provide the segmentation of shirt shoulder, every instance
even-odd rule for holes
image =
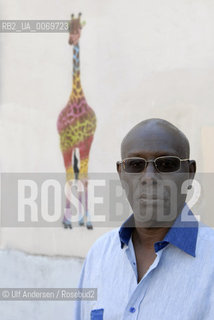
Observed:
[[[206,225],[201,222],[199,222],[198,231],[198,236],[199,240],[209,241],[213,242],[214,240],[214,229]]]
[[[200,222],[199,225],[198,229],[197,246],[197,251],[196,256],[200,257],[201,258],[206,259],[207,262],[210,261],[213,263],[214,263],[214,253],[213,249],[214,237],[214,229]]]
[[[110,250],[114,247],[120,247],[119,230],[119,228],[115,229],[114,229],[104,234],[96,240],[90,249],[86,257],[88,259],[93,256],[96,255],[96,256],[100,256],[103,254],[107,254],[109,250],[110,248]]]
[[[96,265],[96,267],[100,266],[100,267],[107,264],[120,253],[121,249],[119,234],[119,228],[110,231],[104,234],[96,240],[92,246],[89,250],[87,255],[86,256],[85,262],[86,268],[90,268],[95,265]]]

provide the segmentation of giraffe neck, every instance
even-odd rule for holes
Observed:
[[[71,96],[74,97],[79,97],[83,96],[83,93],[80,80],[80,58],[79,47],[79,43],[77,43],[73,48],[73,79],[72,92]]]

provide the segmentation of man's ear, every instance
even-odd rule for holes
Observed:
[[[196,161],[194,160],[189,160],[189,179],[192,179],[193,181],[196,171]]]
[[[122,188],[124,189],[124,182],[122,176],[122,165],[120,161],[119,160],[116,164],[117,168],[117,170],[120,180]]]
[[[117,160],[116,167],[117,167],[117,171],[120,177],[121,171],[121,163],[118,161]]]

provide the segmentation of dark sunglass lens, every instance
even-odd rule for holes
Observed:
[[[125,171],[129,173],[139,173],[143,171],[145,167],[145,160],[143,159],[136,159],[132,158],[134,159],[126,159],[125,162]]]
[[[163,157],[165,158],[160,158],[156,160],[156,164],[159,171],[162,172],[173,172],[179,170],[180,166],[180,162],[179,158],[171,157]]]

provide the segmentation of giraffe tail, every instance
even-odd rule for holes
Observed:
[[[73,166],[73,168],[75,176],[75,179],[78,180],[79,170],[79,169],[78,165],[79,161],[76,155],[76,148],[74,151]]]

